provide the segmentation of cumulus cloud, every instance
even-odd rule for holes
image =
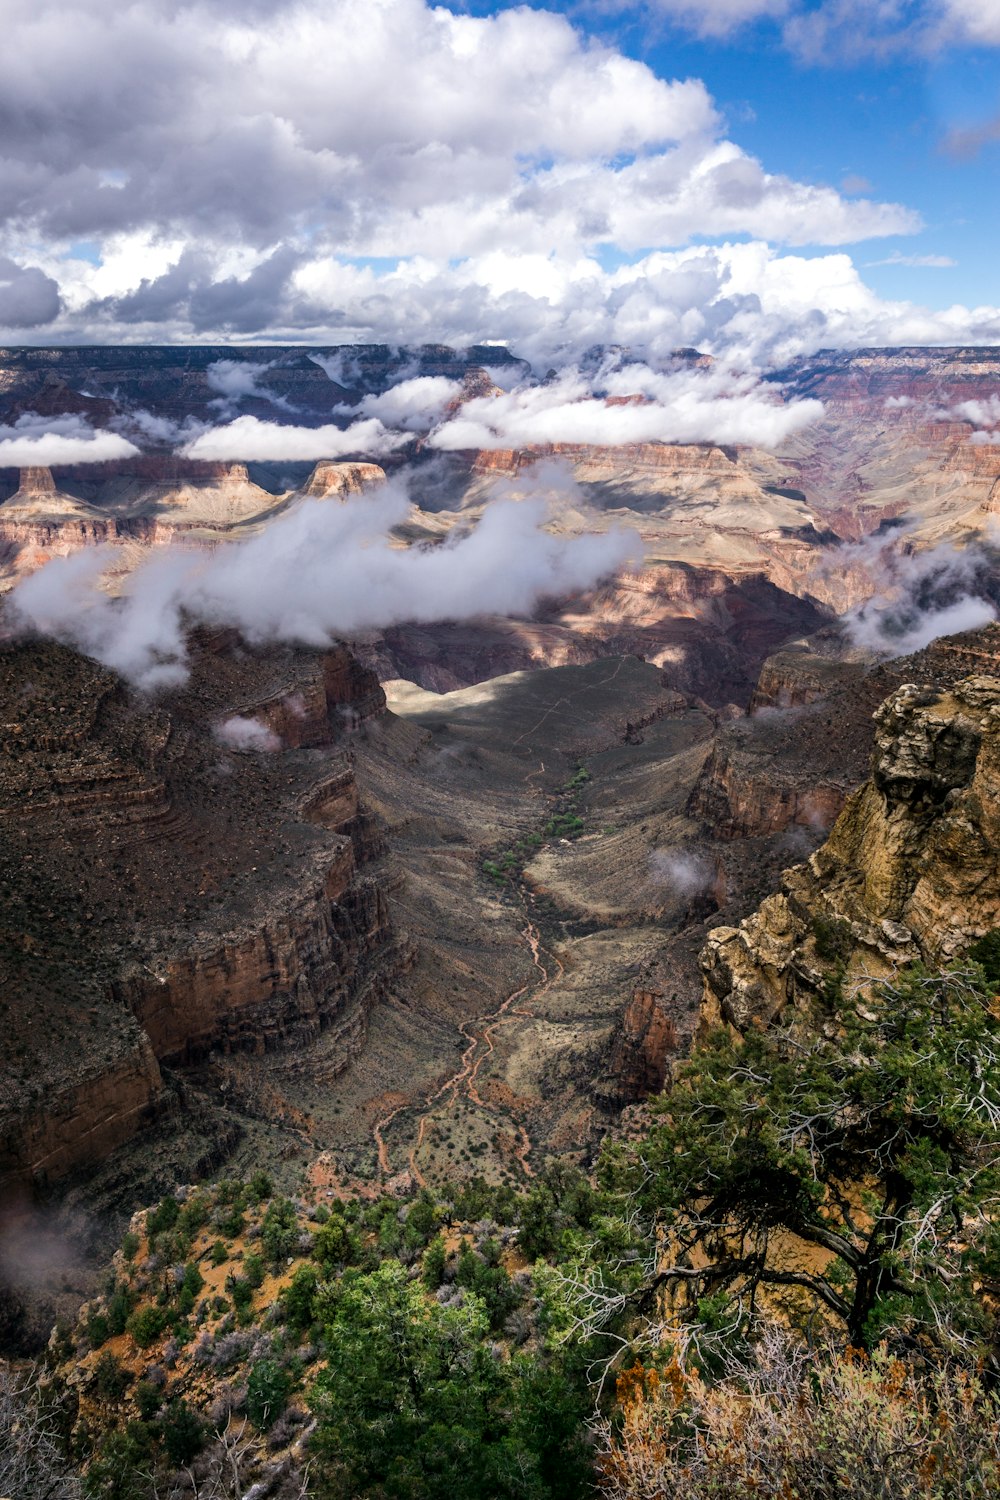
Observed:
[[[58,283],[37,266],[22,266],[9,257],[0,255],[0,328],[25,329],[47,325],[54,321],[60,310],[60,299]]]
[[[305,342],[469,343],[505,339],[543,369],[577,359],[594,342],[625,343],[655,361],[684,343],[767,363],[844,345],[990,342],[1000,338],[1000,309],[952,307],[941,313],[873,296],[847,255],[782,254],[777,247],[841,246],[922,227],[914,209],[776,173],[730,138],[702,81],[669,79],[574,28],[563,15],[525,5],[478,17],[418,0],[284,0],[242,10],[221,0],[194,0],[179,8],[147,0],[113,11],[98,0],[8,0],[0,68],[0,193],[6,208],[0,240],[0,327],[45,326],[55,340],[160,341],[233,337]],[[983,0],[832,0],[806,8],[802,0],[651,0],[661,10],[715,36],[748,20],[772,15],[798,49],[819,55],[842,39],[963,38],[988,44],[997,28]],[[892,264],[948,259],[894,252]]]
[[[140,451],[136,446],[118,433],[94,430],[80,417],[72,415],[53,418],[27,412],[12,425],[0,426],[0,467],[55,466],[59,465],[104,462],[133,456]]]
[[[97,585],[108,558],[99,550],[54,560],[21,583],[13,594],[15,617],[24,625],[66,640],[148,689],[175,683],[185,676],[185,628],[196,621],[235,627],[252,641],[277,640],[322,645],[333,639],[401,623],[468,619],[484,614],[529,615],[542,597],[578,593],[637,560],[641,550],[636,533],[622,529],[574,538],[556,537],[543,530],[547,509],[540,499],[489,505],[474,531],[426,549],[393,546],[390,534],[409,514],[410,502],[404,485],[392,482],[339,506],[304,500],[254,537],[207,554],[175,549],[148,562],[127,579],[122,599],[109,599]]]
[[[377,418],[365,418],[345,428],[329,425],[312,428],[267,422],[251,416],[244,416],[224,425],[202,432],[182,448],[183,455],[192,459],[219,461],[236,460],[314,460],[360,454],[383,457],[409,441],[409,434],[389,432]]]
[[[0,254],[32,261],[18,295],[26,308],[31,282],[41,299],[31,317],[55,317],[58,281],[65,307],[56,332],[139,338],[224,335],[454,342],[520,338],[519,325],[535,326],[538,345],[581,344],[587,319],[614,322],[619,296],[601,266],[607,245],[637,257],[707,237],[755,237],[786,245],[837,245],[920,228],[915,211],[776,174],[730,139],[702,81],[669,79],[574,28],[563,15],[523,5],[476,17],[417,0],[301,0],[244,11],[217,0],[194,0],[180,8],[143,0],[113,12],[97,0],[8,0],[0,68],[0,191],[6,210]],[[715,0],[696,8],[707,29],[781,5],[781,0]],[[568,276],[580,306],[560,308]],[[96,249],[82,258],[74,248],[82,239]]]
[[[640,395],[641,401],[615,404],[592,394],[591,384],[575,369],[544,385],[522,386],[502,395],[476,398],[465,403],[458,414],[438,428],[428,437],[429,446],[444,450],[489,449],[553,443],[611,445],[639,442],[694,442],[753,443],[770,447],[823,414],[821,402],[809,400],[782,405],[778,397],[750,378],[682,370],[659,374],[645,365],[630,365],[604,374],[600,381],[613,396]]]
[[[1000,307],[969,309],[957,305],[936,313],[910,303],[882,301],[865,285],[850,257],[842,253],[807,257],[781,253],[766,243],[756,241],[654,252],[609,271],[591,256],[536,256],[502,248],[443,269],[422,261],[402,261],[385,272],[328,258],[305,261],[292,278],[286,312],[303,337],[319,337],[334,317],[345,340],[420,343],[434,337],[463,346],[480,341],[487,330],[542,370],[578,360],[596,344],[626,346],[653,363],[669,362],[677,347],[695,346],[745,366],[779,364],[822,347],[995,342],[1000,338]]]

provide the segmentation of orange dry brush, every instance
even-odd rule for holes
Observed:
[[[1000,1400],[969,1371],[911,1365],[878,1347],[869,1357],[854,1350],[810,1349],[781,1329],[767,1329],[752,1352],[712,1385],[674,1359],[662,1372],[636,1364],[618,1377],[616,1413],[598,1423],[600,1489],[606,1500],[717,1500],[718,1496],[799,1500],[885,1500],[886,1495],[914,1500],[986,1500],[1000,1493]]]

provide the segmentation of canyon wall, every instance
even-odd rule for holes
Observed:
[[[975,940],[1000,924],[1000,677],[971,676],[946,687],[904,684],[878,709],[872,777],[850,796],[827,841],[807,862],[786,872],[781,889],[737,927],[715,928],[703,953],[706,1022],[723,1019],[737,1026],[768,1024],[790,1009],[813,1004],[827,974],[833,944],[848,983],[864,984],[918,958],[935,965],[957,957]]]
[[[359,803],[349,737],[385,710],[380,684],[345,649],[250,653],[229,631],[194,640],[192,682],[155,709],[131,697],[111,673],[51,642],[24,643],[0,653],[7,723],[0,753],[0,884],[6,897],[0,947],[7,1024],[0,1115],[0,1194],[29,1194],[96,1162],[180,1107],[170,1077],[213,1056],[307,1047],[326,1031],[337,1031],[344,1066],[363,1044],[367,1017],[406,958],[391,929],[382,875],[368,866],[382,850],[376,822]],[[283,739],[271,752],[224,751],[214,740],[212,726],[235,710],[273,726]]]

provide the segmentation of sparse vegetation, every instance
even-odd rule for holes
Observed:
[[[578,810],[577,794],[590,780],[590,773],[584,765],[579,763],[572,776],[565,782],[558,795],[555,812],[539,828],[521,836],[513,844],[496,852],[482,861],[481,870],[495,884],[501,887],[517,883],[522,879],[525,867],[547,840],[575,839],[584,832],[585,824]]]
[[[1000,1282],[1000,1238],[992,1228],[1000,1191],[1000,1032],[986,966],[932,974],[914,968],[858,1003],[840,995],[812,1031],[712,1035],[679,1074],[645,1132],[605,1150],[596,1176],[555,1164],[522,1189],[474,1175],[447,1191],[323,1203],[274,1196],[272,1183],[225,1183],[201,1193],[186,1226],[165,1199],[145,1220],[155,1260],[134,1259],[87,1315],[89,1420],[79,1430],[87,1496],[154,1500],[178,1465],[218,1474],[220,1433],[238,1433],[244,1489],[276,1462],[314,1500],[384,1500],[578,1497],[594,1486],[610,1500],[709,1500],[710,1495],[767,1493],[774,1478],[808,1500],[841,1493],[862,1496],[873,1463],[897,1488],[917,1500],[984,1499],[996,1488],[995,1311],[980,1289]]]

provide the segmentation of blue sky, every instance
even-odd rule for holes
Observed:
[[[392,0],[143,0],[113,11],[103,0],[8,0],[0,72],[0,337],[4,342],[229,340],[321,342],[506,340],[537,362],[569,364],[593,343],[624,343],[661,362],[682,343],[762,367],[826,345],[1000,342],[996,191],[1000,144],[1000,0],[554,0],[550,6]]]
[[[881,50],[864,37],[864,21],[858,16],[858,51],[831,44],[820,58],[802,57],[784,38],[781,20],[768,16],[745,23],[720,36],[699,36],[693,27],[652,7],[555,2],[544,8],[559,11],[590,34],[645,62],[663,78],[702,78],[727,121],[732,138],[764,161],[768,168],[808,182],[825,183],[909,205],[919,211],[927,226],[921,233],[887,239],[858,258],[868,282],[882,297],[992,304],[1000,298],[1000,260],[996,251],[1000,217],[1000,137],[961,144],[954,135],[985,131],[1000,118],[1000,51],[994,46],[970,46],[957,40],[906,44],[902,25],[895,29],[897,43]],[[892,257],[932,256],[957,262],[951,267],[871,264]],[[511,7],[477,1],[450,5],[455,12],[486,16]],[[1000,7],[995,0],[975,0],[976,7],[1000,33]],[[815,3],[804,9],[818,13],[825,7]]]

